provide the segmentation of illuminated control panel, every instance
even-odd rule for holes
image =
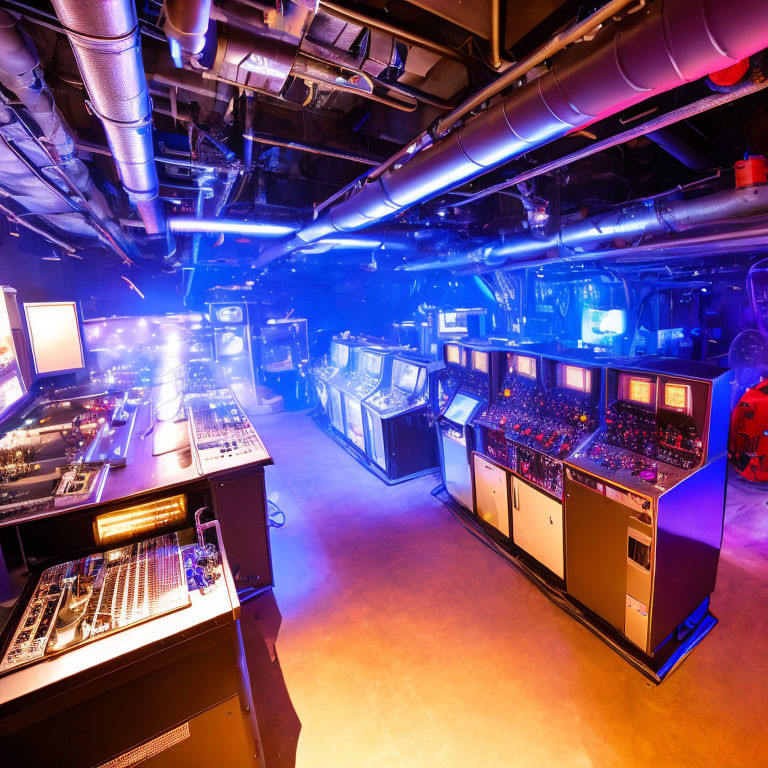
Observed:
[[[268,460],[269,456],[259,436],[237,402],[228,390],[221,390],[213,397],[196,397],[188,399],[188,411],[191,434],[203,473],[215,472],[231,467]]]
[[[190,601],[177,535],[173,533],[54,566],[43,572],[27,605],[0,664],[1,674],[61,652],[71,650],[108,634],[186,606]]]
[[[335,375],[330,381],[331,385],[352,398],[359,401],[364,399],[373,393],[381,381],[385,366],[388,350],[377,347],[358,346],[350,349],[350,361],[347,367]]]
[[[501,390],[489,407],[476,418],[474,423],[482,432],[482,445],[487,455],[536,485],[558,496],[562,494],[562,470],[560,462],[565,458],[597,428],[600,393],[600,372],[598,368],[521,352],[511,352],[506,355],[506,372]]]
[[[679,375],[676,370],[684,365],[684,361],[675,361],[674,376],[660,361],[661,371],[654,371],[651,363],[628,370],[611,369],[607,381],[607,404],[604,427],[582,454],[601,474],[608,474],[629,487],[655,489],[663,492],[678,482],[686,473],[697,469],[704,462],[707,445],[707,431],[711,415],[711,386],[708,381]]]

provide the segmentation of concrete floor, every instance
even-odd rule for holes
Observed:
[[[768,764],[768,493],[731,483],[723,553],[712,609],[721,623],[661,686],[655,686],[532,587],[524,577],[467,533],[429,492],[438,481],[433,475],[387,488],[323,434],[306,415],[293,413],[257,418],[256,423],[277,464],[267,470],[268,492],[288,516],[285,528],[271,534],[277,597],[284,621],[276,644],[288,691],[302,725],[296,768],[434,767],[489,768],[516,766],[644,766],[764,766]]]

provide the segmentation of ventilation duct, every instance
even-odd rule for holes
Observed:
[[[357,230],[470,180],[507,161],[588,124],[746,58],[768,46],[768,4],[763,0],[661,0],[615,25],[602,29],[591,41],[578,43],[554,57],[552,68],[469,121],[463,127],[400,165],[393,166],[298,232],[290,241],[265,251],[257,261],[262,264],[335,231]]]
[[[137,18],[133,0],[53,0],[53,5],[71,43],[82,78],[90,97],[92,109],[102,122],[122,183],[132,202],[136,205],[148,234],[168,234],[163,206],[159,196],[159,184],[155,166],[149,96],[139,43]]]

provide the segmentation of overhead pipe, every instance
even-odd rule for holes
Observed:
[[[516,235],[495,246],[467,253],[464,257],[464,265],[481,263],[495,267],[502,267],[510,259],[519,259],[526,265],[530,257],[544,254],[549,250],[563,247],[569,250],[571,258],[577,259],[595,245],[681,232],[705,226],[711,226],[768,213],[768,185],[726,190],[695,199],[667,201],[656,199],[621,207],[604,214],[589,217],[564,227],[552,237],[538,238],[533,235]],[[458,255],[448,265],[436,259],[399,266],[403,271],[420,271],[458,265]],[[648,248],[679,247],[681,240],[673,239],[650,244]]]
[[[561,51],[566,47],[592,33],[605,22],[636,0],[611,0],[584,20],[575,24],[556,35],[519,62],[511,66],[501,75],[483,88],[473,94],[437,121],[433,129],[425,131],[367,175],[365,179],[375,179],[396,164],[429,147],[433,142],[433,136],[441,137],[448,133],[454,125],[470,112],[504,90],[518,82],[537,66]],[[318,212],[323,210],[359,185],[360,180],[356,180],[330,198],[315,207]]]
[[[137,17],[134,3],[130,0],[51,0],[70,42],[83,80],[90,97],[91,108],[102,123],[123,185],[131,200],[136,205],[148,234],[168,236],[169,251],[171,246],[163,204],[159,197],[159,185],[155,162],[152,134],[150,101],[140,48]]]
[[[741,98],[752,95],[768,88],[768,81],[761,75],[732,91],[714,94],[657,117],[600,141],[593,143],[582,149],[517,174],[509,179],[450,203],[450,207],[466,206],[493,194],[500,193],[527,181],[584,159],[605,150],[633,140],[721,106]]]
[[[367,165],[376,165],[381,161],[377,158],[359,153],[292,139],[285,139],[261,133],[251,132],[243,135],[244,139],[249,143],[255,143],[292,149],[298,151],[327,156]]]
[[[472,179],[509,160],[591,123],[746,58],[768,46],[768,4],[763,0],[664,0],[597,34],[592,40],[566,50],[554,58],[552,69],[512,92],[509,96],[472,119],[457,131],[400,165],[396,165],[300,230],[292,240],[263,252],[256,262],[261,265],[334,231],[349,231],[364,227]]]

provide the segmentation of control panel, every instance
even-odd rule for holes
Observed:
[[[406,357],[397,356],[393,357],[391,375],[386,383],[378,389],[366,399],[365,404],[384,416],[423,406],[427,404],[428,376],[428,364]]]
[[[687,473],[697,469],[704,462],[706,446],[706,429],[710,421],[711,387],[710,382],[655,371],[649,365],[627,370],[610,369],[607,380],[606,394],[608,402],[604,427],[582,454],[602,474],[608,474],[628,486],[663,491],[671,487]]]
[[[42,573],[0,663],[0,674],[46,658],[56,653],[73,649],[107,634],[186,606],[190,601],[177,535],[174,533],[50,567]]]
[[[505,377],[499,394],[489,406],[474,422],[482,433],[481,443],[486,454],[531,482],[560,497],[562,490],[562,473],[560,463],[597,428],[600,396],[600,369],[522,352],[507,353]]]
[[[200,462],[202,473],[214,472],[231,467],[267,460],[269,456],[259,436],[237,402],[228,390],[220,390],[215,396],[188,398],[188,413],[192,439]]]

